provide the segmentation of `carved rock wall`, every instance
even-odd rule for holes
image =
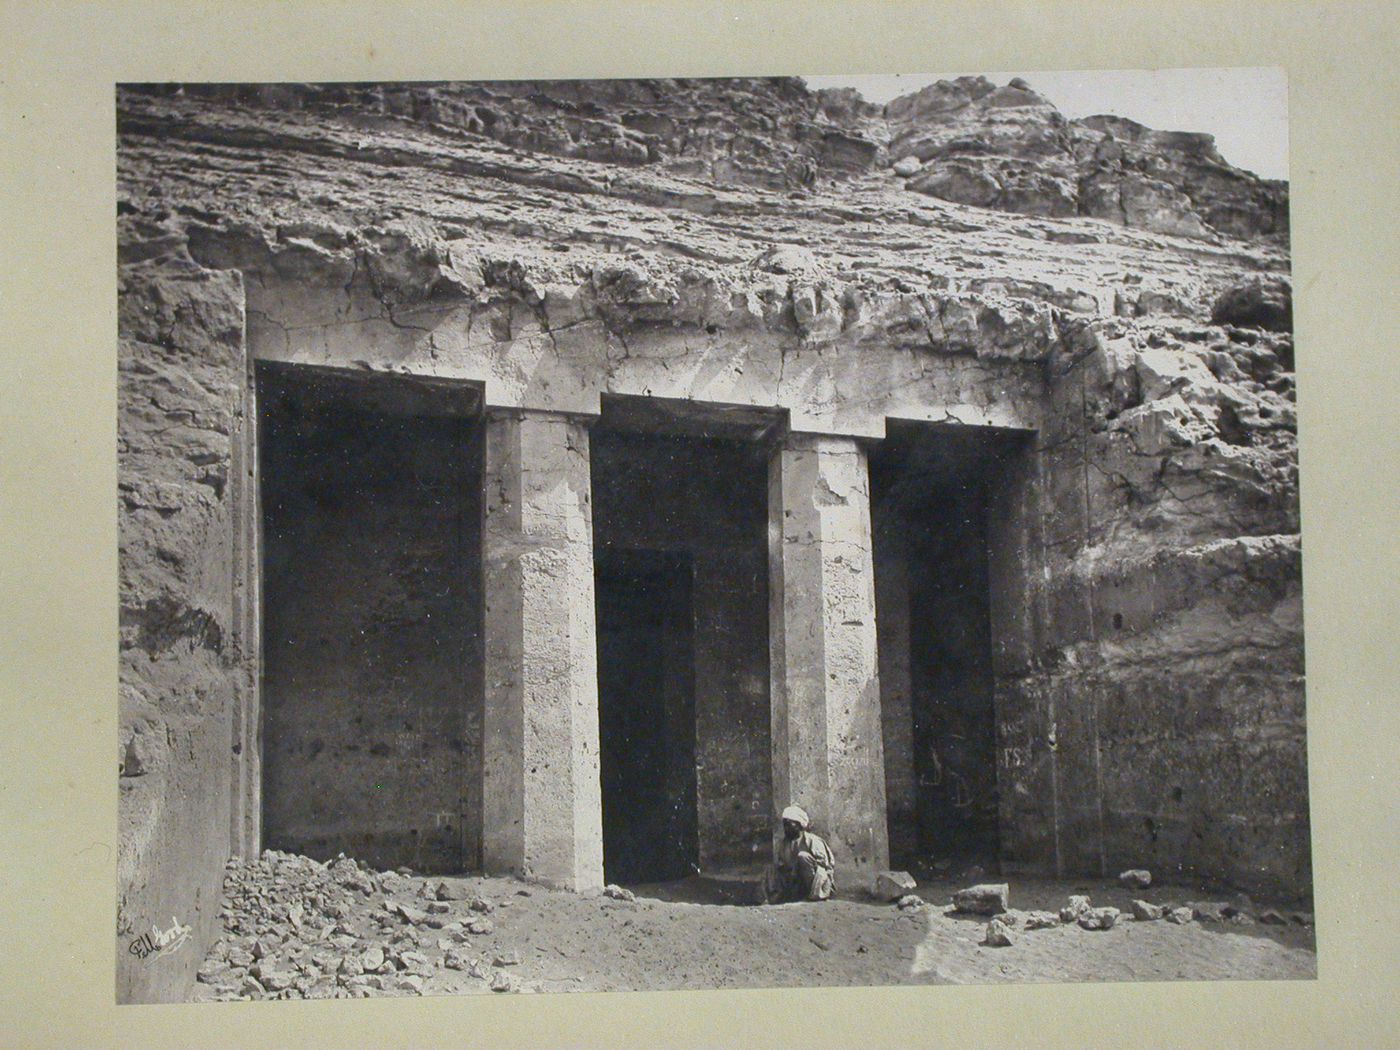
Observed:
[[[1310,869],[1303,690],[1300,537],[1289,342],[1258,330],[1166,348],[1109,322],[1082,330],[1082,355],[1052,362],[1051,409],[1042,433],[1046,585],[1041,600],[1038,649],[999,678],[1003,848],[1009,858],[1038,864],[1051,855],[1062,870],[1106,872],[1138,861],[1170,876],[1202,878],[1284,895],[1309,893]]]
[[[996,654],[1001,845],[1007,862],[1090,872],[1138,864],[1304,894],[1308,888],[1294,386],[1287,253],[1279,236],[1285,192],[1223,169],[1209,144],[1113,122],[1063,122],[1025,85],[952,84],[876,112],[841,93],[810,94],[791,81],[525,86],[486,85],[118,91],[118,224],[121,265],[122,765],[122,934],[176,917],[202,931],[229,845],[240,698],[246,693],[246,526],[233,502],[242,466],[245,309],[248,352],[267,360],[474,380],[492,405],[592,414],[605,394],[669,397],[786,411],[794,429],[880,439],[887,417],[1036,431],[1036,448],[1017,469],[1015,528],[988,523],[1045,572],[1032,584],[1010,559],[992,566],[1011,596]],[[914,192],[885,165],[914,156],[912,183],[992,177],[996,194]],[[124,959],[124,997],[175,996],[184,972],[159,976]]]
[[[234,496],[242,482],[245,372],[242,283],[238,275],[171,263],[125,265],[120,273],[119,364],[120,703],[117,754],[120,787],[117,930],[117,992],[120,1002],[180,999],[219,924],[220,886],[231,842],[235,723],[247,681],[246,534]],[[141,935],[187,926],[195,946],[142,957],[129,949]]]

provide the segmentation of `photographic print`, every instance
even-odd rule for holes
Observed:
[[[120,1003],[798,986],[1314,978],[1285,83],[1279,69],[1130,72],[544,81],[119,85],[117,96],[119,646],[117,990]]]

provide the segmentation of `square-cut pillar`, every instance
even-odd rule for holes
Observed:
[[[485,669],[483,728],[483,862],[488,872],[507,873],[578,891],[602,886],[603,874],[598,704],[589,448],[587,425],[559,413],[494,409],[487,412],[483,546]]]
[[[775,805],[800,804],[836,852],[838,886],[852,888],[889,863],[867,460],[864,449],[851,438],[793,434],[771,454],[769,469],[770,618],[773,785]]]

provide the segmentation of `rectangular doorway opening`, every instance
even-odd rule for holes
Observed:
[[[602,551],[596,560],[602,807],[605,877],[610,882],[637,884],[672,880],[693,874],[697,867],[693,618],[690,556],[685,553],[622,549]]]
[[[262,809],[264,845],[326,859],[341,852],[385,870],[405,865],[422,872],[455,872],[479,866],[482,693],[480,543],[482,460],[479,392],[471,386],[262,363],[258,367],[260,493],[263,533]]]
[[[770,854],[772,817],[768,648],[767,463],[764,436],[774,419],[752,409],[608,396],[590,434],[593,504],[605,876],[617,884],[652,884],[699,875],[725,885],[760,868]]]
[[[1006,467],[1026,446],[1026,431],[890,422],[887,439],[870,455],[872,519],[889,834],[892,864],[928,871],[975,862],[993,868],[999,854],[994,648],[995,594],[1007,552],[992,549],[1013,533],[997,517],[1011,512],[1004,496]]]

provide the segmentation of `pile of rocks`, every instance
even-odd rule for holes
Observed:
[[[1087,895],[1071,895],[1068,902],[1058,913],[1040,910],[1022,912],[1005,908],[994,916],[985,930],[983,944],[995,947],[1004,947],[1015,943],[1015,930],[1032,931],[1057,928],[1063,925],[1075,924],[1086,930],[1109,930],[1117,924],[1121,916],[1120,910],[1109,906],[1095,907]],[[953,910],[958,911],[976,910],[958,906],[956,894]]]
[[[515,991],[519,982],[502,968],[519,964],[519,955],[484,942],[495,930],[490,915],[498,905],[474,892],[467,880],[419,878],[406,869],[382,873],[342,855],[327,864],[299,855],[268,850],[257,861],[230,860],[226,867],[222,934],[199,969],[200,999],[362,998],[377,995],[422,995],[434,980],[454,970],[453,991],[472,990],[462,986],[465,977],[480,982],[480,990]]]

